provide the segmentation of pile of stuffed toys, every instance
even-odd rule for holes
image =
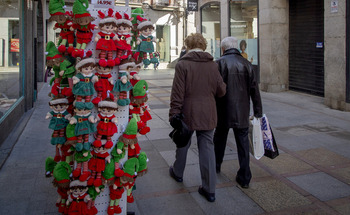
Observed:
[[[60,213],[78,215],[95,214],[99,213],[94,204],[95,200],[104,189],[109,189],[110,202],[107,211],[108,215],[121,213],[122,209],[119,205],[122,194],[126,192],[127,202],[131,204],[134,200],[132,193],[136,177],[144,175],[147,171],[148,158],[139,145],[137,136],[147,134],[150,130],[146,123],[152,119],[147,101],[148,84],[145,80],[141,80],[139,74],[140,69],[145,65],[158,63],[158,59],[154,55],[153,43],[156,39],[151,35],[154,29],[151,22],[139,16],[137,28],[139,34],[135,42],[138,48],[134,52],[131,48],[132,37],[131,32],[133,26],[129,15],[111,9],[98,11],[97,26],[91,23],[96,19],[90,15],[88,0],[75,0],[72,11],[65,11],[65,0],[50,0],[49,4],[50,20],[56,22],[54,29],[61,29],[59,44],[48,42],[46,48],[46,54],[47,66],[53,68],[54,76],[50,82],[51,87],[49,107],[53,110],[47,113],[46,118],[50,121],[49,128],[53,130],[51,143],[55,148],[55,156],[46,158],[45,171],[46,177],[53,177],[53,183],[56,188],[59,197],[56,205]],[[120,125],[117,118],[122,114],[128,115],[128,123]],[[95,53],[86,50],[87,44],[95,43]],[[112,75],[112,70],[118,68],[115,80]],[[127,113],[118,111],[120,107],[126,108]],[[93,55],[99,56],[94,59]]]

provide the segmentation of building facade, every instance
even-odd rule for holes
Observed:
[[[269,92],[279,92],[289,90],[294,90],[324,97],[324,103],[331,108],[336,109],[350,111],[349,46],[349,15],[350,1],[330,0],[309,0],[305,1],[299,0],[292,1],[284,0],[246,0],[242,1],[226,0],[218,1],[198,0],[198,11],[195,16],[197,32],[201,32],[207,38],[209,46],[207,51],[217,58],[220,51],[219,46],[221,39],[230,36],[235,36],[241,41],[245,40],[243,47],[246,58],[254,64],[259,72],[261,90]],[[242,42],[239,47],[242,48]]]
[[[36,99],[37,91],[37,83],[43,81],[45,71],[44,66],[44,33],[43,12],[42,7],[46,4],[45,0],[9,0],[0,2],[0,26],[1,30],[0,35],[0,131],[0,144],[4,141],[12,130],[22,121],[24,113],[32,108]]]

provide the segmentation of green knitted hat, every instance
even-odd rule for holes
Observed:
[[[72,171],[70,165],[66,162],[63,161],[63,162],[58,163],[55,167],[53,173],[53,175],[55,179],[58,183],[65,183],[70,181],[70,175]]]
[[[139,155],[138,159],[139,163],[139,168],[138,173],[147,171],[147,164],[148,160],[147,156],[145,152],[141,152]]]
[[[51,16],[58,15],[64,15],[65,13],[65,4],[64,0],[50,0],[49,3],[49,12]]]
[[[57,49],[55,45],[52,41],[49,41],[46,46],[46,59],[49,60],[57,58],[61,58],[62,56],[61,54]]]
[[[45,168],[46,172],[53,172],[54,169],[57,164],[52,157],[47,157],[45,161]]]
[[[137,123],[135,118],[132,118],[129,122],[125,131],[123,134],[123,138],[124,137],[128,139],[135,139],[137,134]]]
[[[134,157],[129,159],[124,163],[123,169],[124,173],[124,176],[128,177],[133,178],[136,176],[139,169],[139,162],[137,158]]]
[[[142,98],[146,96],[146,92],[148,89],[148,85],[146,81],[145,80],[141,80],[135,84],[133,90],[133,94],[134,98],[138,99]]]
[[[109,164],[107,161],[104,172],[102,174],[103,178],[107,180],[111,180],[114,179],[115,175],[114,174],[115,164],[114,159],[111,159],[111,161]]]
[[[83,102],[76,102],[74,105],[76,109],[81,110],[85,109],[85,103]]]
[[[73,4],[73,9],[72,9],[74,16],[74,18],[79,18],[84,17],[91,16],[89,12],[88,11],[89,4],[88,0],[75,0]]]

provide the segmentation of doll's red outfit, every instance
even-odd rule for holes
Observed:
[[[116,50],[115,41],[114,43],[113,39],[115,36],[115,34],[113,33],[105,33],[101,31],[97,34],[101,36],[101,37],[98,41],[96,45],[96,50],[114,51]]]
[[[109,155],[109,153],[108,152],[102,153],[97,153],[94,151],[92,151],[91,154],[92,154],[92,158],[89,160],[89,164],[88,165],[89,169],[93,171],[100,172],[104,171],[105,167],[105,160]]]
[[[93,35],[92,31],[90,30],[93,30],[95,26],[95,25],[90,23],[87,25],[82,26],[78,24],[73,24],[73,28],[77,30],[76,32],[77,42],[77,43],[81,44],[86,43],[86,44],[90,42]]]
[[[130,51],[131,51],[131,45],[126,42],[131,39],[127,39],[132,37],[131,36],[130,34],[117,34],[119,39],[119,41],[117,40],[115,41],[115,45],[117,49],[125,50]]]
[[[134,157],[138,157],[138,156],[140,153],[141,149],[138,143],[134,144],[134,149],[131,148],[131,145],[128,145],[128,157],[130,158]]]
[[[60,208],[57,210],[61,213],[65,213],[66,214],[67,207],[66,207],[65,203],[62,203],[63,198],[65,200],[69,199],[68,198],[68,193],[67,195],[68,189],[64,188],[59,188],[58,187],[57,192],[60,195],[61,199],[61,203],[57,206]]]
[[[68,210],[68,215],[87,215],[89,214],[89,210],[87,209],[87,205],[84,201],[85,197],[89,194],[86,193],[81,196],[76,197],[72,194],[71,193],[70,197],[72,200],[71,204]]]
[[[137,80],[134,78],[131,79],[129,80],[133,87],[139,80]],[[133,78],[135,76],[133,75],[137,74],[139,73],[135,71],[131,71],[130,74]]]
[[[98,104],[98,102],[107,98],[107,91],[111,91],[113,90],[113,86],[110,82],[109,79],[113,77],[112,76],[109,72],[108,74],[95,73],[95,74],[98,78],[99,79],[94,85],[96,91],[100,97],[99,99],[95,99],[92,101],[94,104]],[[113,99],[112,96],[114,94],[110,94],[111,99]]]
[[[74,42],[74,31],[71,31],[70,28],[72,25],[72,21],[67,21],[63,24],[56,23],[55,26],[57,28],[61,29],[61,31],[59,35],[62,39],[66,39],[70,45],[71,44]],[[68,25],[69,24],[71,25]]]
[[[117,128],[116,124],[112,122],[112,119],[116,117],[115,116],[114,114],[110,116],[103,116],[102,114],[98,114],[98,116],[100,119],[100,121],[97,126],[97,133],[100,135],[112,136],[117,132]]]

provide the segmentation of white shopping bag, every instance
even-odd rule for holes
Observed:
[[[262,157],[264,156],[264,152],[263,138],[261,128],[261,124],[259,119],[255,117],[251,118],[253,119],[250,119],[249,133],[250,149],[251,154],[258,160]]]

